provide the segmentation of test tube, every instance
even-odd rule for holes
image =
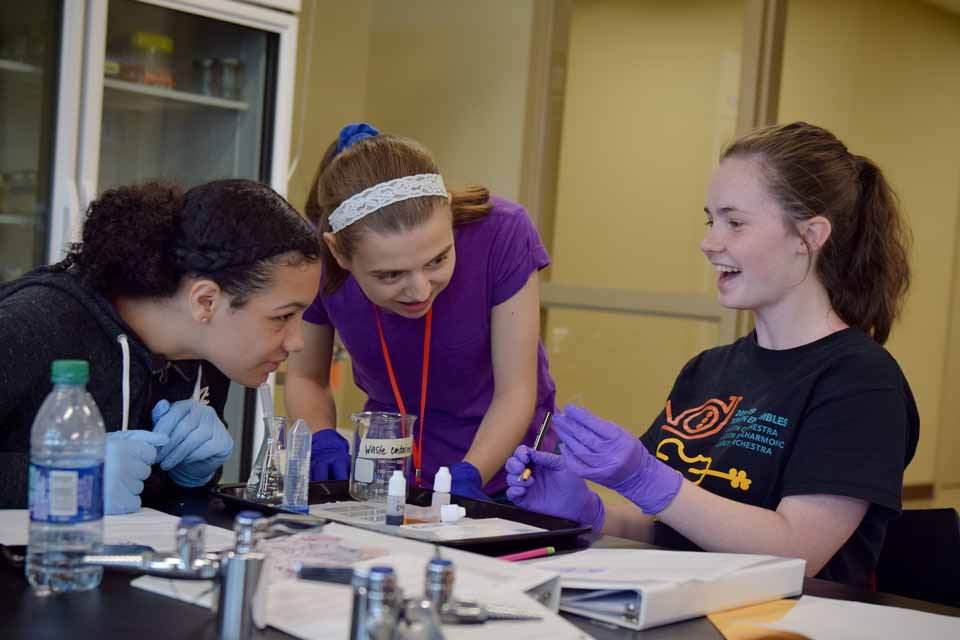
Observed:
[[[286,468],[284,476],[284,488],[282,506],[285,509],[302,513],[308,513],[309,470],[310,466],[311,442],[311,432],[305,421],[299,419],[290,430],[287,443]]]

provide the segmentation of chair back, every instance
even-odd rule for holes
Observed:
[[[892,520],[889,525],[876,569],[876,584],[879,591],[960,608],[960,517],[954,508],[927,509],[904,510],[899,518]]]

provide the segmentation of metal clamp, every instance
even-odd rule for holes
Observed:
[[[479,624],[495,620],[539,620],[543,618],[538,613],[497,605],[485,605],[478,602],[458,600],[453,597],[454,569],[452,562],[437,556],[428,562],[425,573],[425,587],[423,597],[404,599],[396,581],[394,570],[390,567],[382,566],[355,569],[351,581],[353,593],[350,640],[442,640],[444,636],[440,624]]]

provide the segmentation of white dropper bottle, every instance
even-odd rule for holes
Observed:
[[[436,508],[439,517],[439,508],[450,503],[451,498],[450,494],[452,478],[447,466],[441,466],[435,475],[431,507]]]
[[[388,525],[402,525],[404,521],[404,516],[406,493],[406,481],[404,476],[402,470],[394,470],[392,475],[389,480],[388,487],[387,506],[385,523]]]

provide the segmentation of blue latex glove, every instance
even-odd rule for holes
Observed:
[[[515,504],[525,509],[572,520],[589,525],[597,532],[601,531],[605,518],[605,508],[598,494],[590,490],[583,479],[568,469],[563,456],[534,450],[521,444],[505,463],[508,487],[506,495]],[[522,474],[532,460],[531,475],[527,480],[522,480]]]
[[[350,470],[350,462],[349,443],[333,428],[324,428],[314,433],[311,438],[310,481],[337,480],[345,480],[349,478]]]
[[[478,469],[473,465],[465,460],[452,465],[449,470],[451,475],[451,494],[476,500],[493,502],[482,489],[483,483],[481,475]]]
[[[162,399],[152,410],[154,433],[168,434],[169,442],[159,451],[158,460],[163,470],[169,471],[171,478],[181,486],[194,487],[206,484],[229,457],[235,444],[212,407],[193,400],[182,400],[172,404]]]
[[[158,449],[167,443],[168,436],[143,430],[113,431],[107,434],[104,479],[104,507],[106,515],[114,515],[136,512],[141,506],[140,496],[144,487],[143,481],[147,479],[151,472],[151,466],[157,459]]]
[[[563,445],[563,454],[567,467],[579,476],[613,489],[630,500],[648,514],[657,514],[670,504],[682,486],[684,476],[659,460],[633,435],[617,425],[594,416],[585,409],[569,405],[562,414],[553,416],[553,425]]]

